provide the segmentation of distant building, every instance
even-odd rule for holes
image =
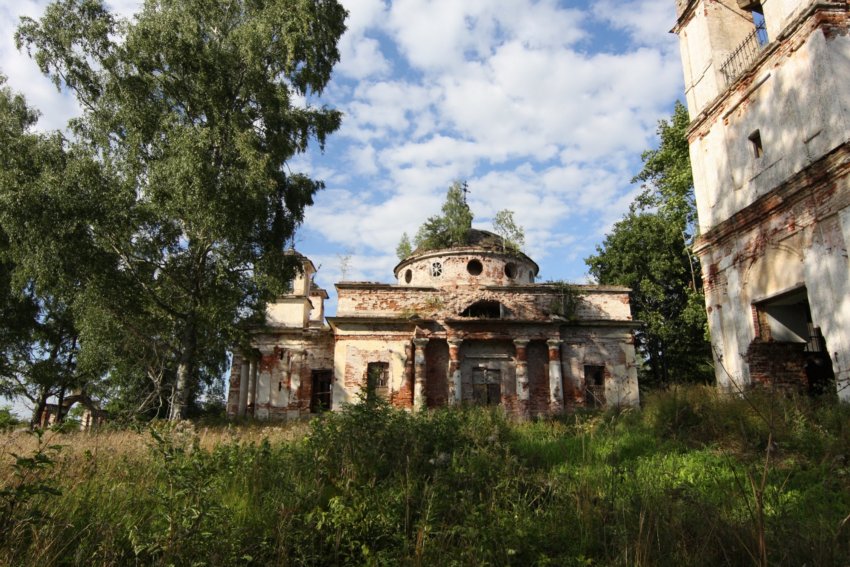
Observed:
[[[688,108],[692,121],[688,136],[701,234],[694,247],[702,263],[717,382],[721,388],[734,391],[758,383],[811,391],[835,388],[840,398],[850,402],[850,271],[847,245],[850,240],[850,54],[850,8],[846,0],[677,0],[678,20],[673,32],[679,34]]]
[[[535,283],[539,266],[523,253],[504,249],[501,238],[488,232],[471,230],[465,247],[418,251],[395,266],[396,284],[338,282],[338,313],[324,324],[323,303],[328,294],[311,282],[316,269],[308,258],[298,255],[304,269],[294,282],[292,292],[268,306],[266,325],[254,331],[250,352],[234,354],[227,409],[229,416],[268,419],[294,418],[325,409],[336,410],[362,396],[381,396],[397,407],[416,409],[462,404],[499,405],[518,417],[557,414],[576,406],[636,405],[639,401],[633,334],[636,324],[631,318],[628,288],[604,286],[569,286]]]
[[[62,397],[61,403],[45,403],[35,421],[38,427],[45,428],[55,425],[69,416],[71,409],[75,404],[80,403],[83,409],[79,417],[80,428],[85,431],[97,428],[109,420],[109,413],[99,407],[99,403],[94,400],[82,390],[76,390],[72,394]]]

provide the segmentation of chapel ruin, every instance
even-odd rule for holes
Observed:
[[[850,401],[850,292],[847,244],[850,240],[850,7],[848,0],[677,0],[678,21],[673,31],[679,35],[691,124],[688,136],[699,220],[699,236],[694,249],[701,261],[718,386],[734,392],[758,384],[812,392],[835,391],[841,400]]]
[[[521,418],[557,414],[578,406],[631,406],[639,403],[633,332],[638,325],[631,317],[627,287],[535,283],[539,267],[529,256],[511,249],[494,233],[471,229],[463,246],[433,250],[418,250],[394,267],[395,283],[337,282],[338,304],[336,316],[325,319],[322,305],[328,294],[312,282],[315,268],[310,259],[295,253],[303,268],[293,283],[293,291],[268,306],[265,325],[254,330],[250,351],[234,353],[227,404],[228,416],[262,419],[290,419],[325,410],[335,410],[364,396],[380,396],[396,407],[415,409],[464,404],[501,405],[508,414]]]

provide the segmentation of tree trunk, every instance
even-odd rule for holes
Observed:
[[[177,376],[174,391],[172,396],[169,420],[178,421],[185,418],[189,395],[192,384],[193,365],[197,340],[194,316],[190,316],[183,334],[181,354],[177,369]]]
[[[46,388],[42,388],[38,396],[36,404],[30,422],[30,428],[31,430],[41,426],[46,405],[46,402],[49,395]]]
[[[65,390],[64,385],[60,390],[58,397],[58,411],[56,419],[56,423],[59,424],[64,422],[64,404]]]

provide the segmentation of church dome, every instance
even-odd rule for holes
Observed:
[[[523,253],[505,246],[502,237],[484,230],[470,229],[463,245],[449,248],[431,249],[418,248],[395,267],[394,273],[399,285],[445,288],[450,287],[495,285],[496,286],[525,285],[534,283],[539,270],[538,265]]]

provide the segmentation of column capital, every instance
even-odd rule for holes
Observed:
[[[447,339],[447,342],[449,346],[458,347],[463,343],[463,338],[452,337]]]
[[[428,338],[414,338],[413,341],[414,345],[418,348],[424,348],[428,343],[430,339]]]
[[[518,338],[513,340],[514,345],[519,348],[524,348],[529,344],[530,340],[531,339],[523,338]]]
[[[556,348],[560,347],[563,343],[564,342],[562,339],[558,338],[557,339],[553,338],[547,340],[547,345],[551,348]]]

